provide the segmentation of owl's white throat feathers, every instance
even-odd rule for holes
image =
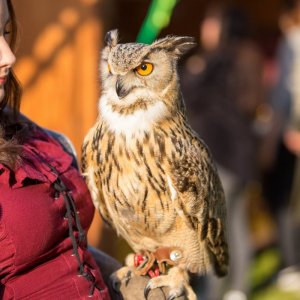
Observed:
[[[142,134],[150,131],[154,124],[157,123],[165,117],[167,113],[167,108],[165,104],[161,101],[154,102],[153,104],[149,105],[147,109],[138,109],[132,112],[132,114],[122,114],[112,109],[112,106],[109,100],[109,94],[103,94],[100,99],[99,106],[100,115],[103,120],[108,125],[109,129],[117,134],[124,134],[129,137],[138,134]]]

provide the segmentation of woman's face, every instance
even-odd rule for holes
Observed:
[[[9,33],[10,27],[9,14],[6,0],[0,0],[0,102],[2,101],[5,94],[4,86],[7,80],[10,69],[15,62],[15,57],[8,43],[9,39],[10,31]]]

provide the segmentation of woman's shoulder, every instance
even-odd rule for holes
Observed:
[[[77,159],[77,154],[74,146],[70,139],[65,135],[61,133],[56,131],[43,128],[41,129],[45,131],[45,132],[57,141],[59,142],[59,143],[67,153],[69,153],[73,158],[73,160],[72,165],[79,169],[79,167]]]
[[[65,151],[73,157],[73,161],[72,165],[76,167],[77,168],[79,168],[77,160],[77,154],[74,146],[70,139],[65,135],[64,134],[54,130],[42,127],[30,119],[26,116],[20,113],[19,118],[21,122],[25,122],[29,124],[33,127],[35,128],[35,130],[50,137],[60,144]]]

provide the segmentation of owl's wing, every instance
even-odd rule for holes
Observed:
[[[193,228],[198,231],[201,240],[206,242],[208,251],[211,253],[212,261],[216,274],[222,276],[227,273],[228,257],[228,252],[225,234],[226,210],[224,192],[220,180],[208,149],[204,143],[195,136],[191,136],[191,139],[187,142],[183,140],[179,140],[174,144],[175,150],[175,154],[170,161],[170,178],[169,183],[171,195],[177,206],[178,213],[185,218],[186,222]]]
[[[82,150],[81,167],[82,173],[85,178],[87,184],[95,207],[100,213],[104,221],[109,225],[113,227],[113,223],[109,213],[106,206],[102,191],[102,186],[101,179],[99,169],[100,167],[99,162],[97,162],[98,153],[99,149],[94,144],[98,137],[97,132],[97,127],[95,127],[90,130],[88,134],[85,138],[82,146]]]

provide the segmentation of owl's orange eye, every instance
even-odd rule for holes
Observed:
[[[146,76],[152,73],[153,69],[153,64],[149,63],[143,63],[140,65],[135,69],[138,74],[142,76]]]
[[[108,72],[111,73],[111,69],[109,64],[107,64]]]

